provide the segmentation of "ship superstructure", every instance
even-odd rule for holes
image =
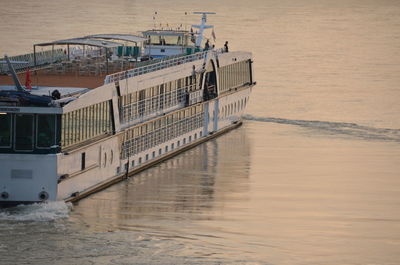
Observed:
[[[205,25],[207,13],[202,13],[202,24],[198,26],[200,33],[178,30],[152,30],[143,32],[143,36],[120,34],[101,34],[34,45],[34,54],[6,59],[23,73],[0,77],[0,137],[0,205],[60,200],[71,201],[77,200],[181,152],[240,125],[241,115],[248,104],[250,92],[254,84],[251,53],[200,47],[203,30],[210,27]],[[24,77],[32,79],[33,88],[29,90],[15,83]],[[64,49],[53,49],[46,52],[38,52],[37,47],[53,46],[64,45]],[[85,47],[77,49],[77,44]]]

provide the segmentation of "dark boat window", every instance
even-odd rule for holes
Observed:
[[[37,147],[40,148],[50,148],[50,147],[55,145],[55,115],[38,115],[37,118]]]
[[[0,147],[11,147],[11,114],[7,114],[1,113],[0,116]]]
[[[86,166],[86,161],[85,157],[86,159],[85,152],[84,152],[82,153],[81,154],[81,169],[82,171],[85,170]]]
[[[25,114],[16,114],[15,117],[15,150],[22,151],[32,151],[33,149],[33,115]]]

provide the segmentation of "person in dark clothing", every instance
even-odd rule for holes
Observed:
[[[228,45],[228,41],[226,41],[224,45],[225,52],[229,52]]]
[[[209,40],[207,40],[205,44],[205,50],[208,50],[210,46],[209,44]]]

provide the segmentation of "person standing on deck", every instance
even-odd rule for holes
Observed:
[[[210,46],[208,38],[205,44],[205,50],[208,50]]]
[[[229,52],[228,43],[228,41],[226,41],[224,45],[225,52]]]

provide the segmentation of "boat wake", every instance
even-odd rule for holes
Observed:
[[[265,117],[258,117],[251,115],[242,115],[242,119],[264,122],[294,125],[314,130],[317,130],[324,133],[332,135],[338,135],[358,138],[366,140],[379,141],[383,141],[400,142],[400,129],[377,128],[359,125],[355,123],[335,122],[324,121],[310,120],[295,120],[279,118]]]
[[[72,204],[61,201],[56,202],[42,203],[38,204],[24,205],[20,205],[12,208],[2,209],[0,211],[0,221],[23,221],[44,222],[55,221],[61,219],[65,219],[69,217],[69,213],[72,208]]]

